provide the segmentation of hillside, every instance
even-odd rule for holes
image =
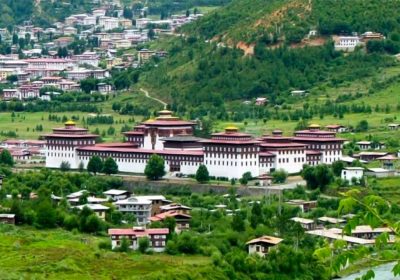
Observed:
[[[371,30],[384,33],[388,39],[383,43],[393,46],[392,53],[398,53],[400,45],[400,26],[395,19],[400,11],[397,1],[390,1],[382,8],[378,0],[358,1],[324,1],[281,0],[263,1],[236,0],[225,7],[215,10],[199,21],[183,28],[186,37],[168,39],[149,46],[155,48],[163,48],[169,51],[169,58],[157,63],[157,67],[147,67],[139,85],[145,87],[158,97],[169,102],[174,110],[193,118],[208,115],[221,119],[243,120],[244,108],[236,103],[262,96],[268,97],[271,107],[284,105],[291,101],[290,91],[297,89],[309,90],[325,84],[335,87],[364,78],[371,77],[380,70],[397,65],[397,61],[390,55],[382,51],[366,53],[363,49],[349,54],[334,51],[333,43],[325,34]],[[284,42],[285,38],[300,38],[312,28],[317,28],[325,37],[319,46],[309,46],[293,48],[292,41]],[[246,47],[248,42],[254,44],[253,56],[245,56],[243,51],[232,46],[239,44]],[[265,34],[272,25],[281,26],[279,34],[266,38]],[[269,118],[271,113],[263,109],[256,114],[261,118]],[[373,20],[367,23],[372,14],[376,15]],[[394,17],[384,16],[385,11]],[[216,38],[221,38],[222,42],[218,43]]]
[[[280,40],[285,40],[289,42],[298,42],[312,29],[318,30],[320,35],[325,35],[356,32],[361,33],[368,31],[378,31],[386,35],[400,28],[400,24],[398,20],[399,4],[398,0],[387,0],[383,6],[380,1],[372,0],[356,0],[352,1],[340,0],[276,0],[262,1],[236,0],[225,8],[217,11],[183,30],[189,33],[195,33],[206,38],[220,39],[226,42],[237,43],[242,41],[248,43],[262,42],[272,44]]]

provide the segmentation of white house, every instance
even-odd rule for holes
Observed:
[[[278,245],[281,241],[282,243],[283,239],[275,237],[269,236],[262,236],[262,237],[251,240],[246,243],[247,246],[248,244],[248,253],[251,254],[257,254],[262,257],[266,255],[269,251],[271,247]]]
[[[116,202],[115,203],[115,204],[120,212],[127,213],[131,213],[135,215],[137,219],[138,224],[146,224],[150,222],[151,213],[152,207],[152,201],[148,199],[139,197],[131,197],[124,200],[120,200]]]
[[[130,192],[125,190],[111,189],[102,193],[109,199],[115,201],[126,199],[130,196]]]
[[[81,210],[86,207],[92,210],[100,219],[105,220],[106,211],[108,211],[109,207],[99,204],[87,204],[78,206],[75,207]]]
[[[347,180],[350,184],[352,184],[352,180],[354,180],[353,178],[357,179],[358,182],[363,176],[364,174],[364,168],[360,167],[347,167],[342,170],[341,177],[343,180]]]
[[[335,44],[334,46],[335,50],[340,51],[352,52],[360,43],[360,38],[357,36],[336,36],[338,37],[334,37]]]

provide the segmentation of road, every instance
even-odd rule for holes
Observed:
[[[163,105],[164,109],[166,109],[168,104],[165,102],[157,98],[150,96],[148,91],[142,88],[139,89],[139,90],[144,93],[147,98],[151,99],[160,103]]]

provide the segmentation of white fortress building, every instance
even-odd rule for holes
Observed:
[[[257,138],[245,133],[240,133],[236,127],[227,127],[224,132],[212,134],[210,139],[197,138],[193,134],[196,123],[182,120],[173,116],[172,112],[166,110],[159,112],[159,117],[144,122],[125,134],[127,142],[123,143],[110,143],[96,144],[95,140],[97,136],[89,133],[87,129],[76,127],[75,123],[70,121],[66,123],[64,128],[53,129],[53,133],[45,135],[47,143],[46,162],[46,167],[53,168],[59,168],[62,162],[68,162],[73,169],[77,168],[81,163],[86,167],[91,157],[96,155],[104,159],[111,157],[115,160],[121,172],[143,173],[148,160],[153,154],[159,154],[165,161],[166,172],[178,172],[188,175],[195,174],[199,166],[203,164],[207,167],[210,176],[230,178],[239,178],[246,172],[250,172],[253,177],[269,173],[275,170],[282,169],[289,173],[297,173],[301,171],[304,164],[315,165],[324,163],[329,164],[342,158],[342,148],[344,139],[337,138],[335,132],[320,130],[319,125],[311,125],[307,130],[297,131],[293,137],[283,136],[281,131],[275,130],[272,134]]]

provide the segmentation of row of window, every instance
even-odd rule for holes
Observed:
[[[230,147],[212,146],[207,146],[203,149],[206,151],[217,152],[256,152],[260,149],[257,147],[246,147],[242,148],[238,147]]]
[[[227,161],[219,161],[213,160],[215,161],[210,160],[206,160],[205,162],[206,166],[208,164],[212,165],[227,166],[238,166],[237,162]],[[257,166],[257,160],[256,162],[255,160],[253,165],[253,161],[246,162],[248,161],[245,162],[240,162],[240,166]]]

